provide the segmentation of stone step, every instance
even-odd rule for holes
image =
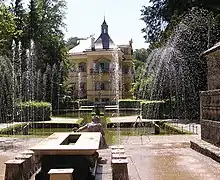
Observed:
[[[202,140],[197,140],[193,141],[190,141],[190,147],[196,151],[201,153],[202,154],[207,156],[220,163],[220,148],[213,145],[209,143]]]

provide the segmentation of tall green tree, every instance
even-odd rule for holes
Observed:
[[[24,33],[25,27],[25,13],[26,13],[24,9],[22,0],[14,0],[16,1],[12,1],[11,5],[12,5],[11,9],[15,17],[16,28],[17,32],[14,38],[14,39],[16,43],[17,46],[20,40],[21,43],[23,40]]]
[[[38,64],[38,66],[42,66],[39,68],[46,68],[46,65],[49,64],[52,66],[55,64],[59,65],[62,61],[65,61],[66,57],[66,53],[67,53],[65,45],[64,36],[63,30],[65,29],[65,25],[64,23],[66,3],[62,0],[58,1],[50,0],[38,0],[37,7],[38,18],[39,20],[38,28],[36,29],[32,28],[38,33],[36,36],[36,45],[38,57],[38,59],[41,59],[42,63]]]
[[[0,3],[0,55],[9,55],[9,51],[11,48],[11,43],[13,38],[16,33],[16,28],[15,19],[14,15],[10,12],[9,7],[7,7],[4,3]]]
[[[142,32],[146,35],[144,35],[145,40],[152,46],[152,48],[160,46],[169,38],[177,24],[178,25],[181,20],[183,15],[187,14],[193,7],[203,8],[208,10],[214,13],[214,15],[220,14],[219,13],[220,1],[216,1],[212,0],[207,2],[208,1],[202,0],[150,0],[150,5],[148,6],[144,6],[141,10],[141,20],[145,21],[146,27],[142,28]]]

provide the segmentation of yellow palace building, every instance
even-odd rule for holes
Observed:
[[[78,45],[69,51],[69,60],[71,64],[70,72],[69,73],[68,84],[73,87],[73,96],[78,99],[87,99],[94,102],[108,102],[115,101],[116,97],[122,99],[132,98],[132,94],[130,91],[132,87],[133,79],[133,73],[132,50],[132,41],[129,41],[129,43],[124,45],[115,45],[108,32],[108,26],[105,19],[101,26],[101,32],[100,36],[96,40],[93,35],[85,39],[81,39],[79,45]]]

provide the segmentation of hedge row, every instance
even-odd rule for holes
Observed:
[[[33,101],[29,101],[27,102],[23,102],[17,105],[15,109],[15,116],[14,121],[21,122],[30,122],[41,121],[45,121],[50,120],[50,119],[52,108],[51,104],[47,102],[39,102]]]
[[[142,102],[142,118],[147,119],[162,119],[167,118],[167,112],[168,114],[165,101],[145,101],[147,102]]]
[[[141,108],[141,102],[143,101],[139,100],[125,99],[120,99],[119,102],[119,108]]]

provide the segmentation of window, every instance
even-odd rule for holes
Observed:
[[[79,63],[79,72],[86,72],[86,63],[82,62],[83,63]]]
[[[123,68],[123,73],[125,74],[129,74],[129,68],[130,67],[126,66],[124,67]]]
[[[103,62],[98,62],[95,64],[95,68],[97,72],[108,72],[109,70],[109,62],[105,62],[101,61]]]
[[[95,85],[95,90],[106,90],[106,87],[104,82],[96,82]]]
[[[79,86],[81,87],[79,87],[81,91],[82,90],[85,90],[85,83],[83,82],[81,82]]]
[[[105,64],[103,63],[99,63],[99,69],[104,70],[105,66]]]

